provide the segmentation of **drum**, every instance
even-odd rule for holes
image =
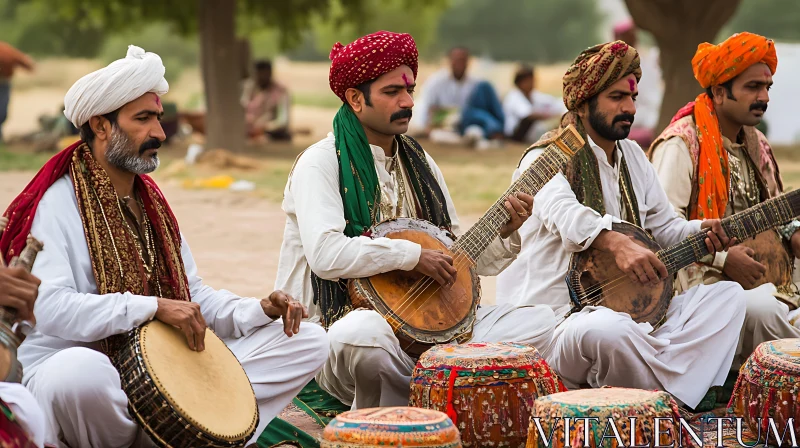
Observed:
[[[412,376],[410,405],[446,412],[460,430],[463,446],[468,447],[492,446],[499,447],[524,445],[527,437],[528,423],[534,400],[538,397],[566,390],[557,374],[553,371],[533,346],[515,343],[468,343],[436,346],[423,354],[416,365]]]
[[[728,406],[728,412],[744,418],[752,433],[766,435],[769,428],[769,418],[773,419],[779,433],[783,434],[789,419],[793,419],[795,433],[800,435],[800,339],[785,339],[761,343],[740,369],[739,376]],[[770,430],[770,438],[774,435]]]
[[[461,447],[458,431],[445,413],[430,410],[407,407],[385,407],[383,408],[371,408],[345,412],[333,419],[325,428],[320,443],[321,448],[336,448],[403,447],[450,448]]]
[[[586,389],[554,394],[536,399],[528,433],[527,448],[542,448],[555,446],[576,448],[585,446],[611,448],[635,446],[693,446],[688,431],[680,431],[680,416],[677,405],[668,392],[609,387]],[[614,438],[615,432],[611,427],[610,418],[620,438]],[[657,429],[660,435],[658,443],[653,439]],[[588,429],[589,440],[586,440],[586,421],[590,425]],[[683,439],[681,443],[675,441],[682,433]],[[656,416],[666,420],[659,420],[656,428]],[[588,416],[599,420],[585,420]],[[631,425],[632,418],[636,418],[635,425]],[[550,437],[549,442],[544,437]]]
[[[255,395],[249,380],[238,360],[223,342],[209,328],[205,334],[205,350],[201,352],[190,351],[183,333],[174,327],[154,320],[130,332],[127,336],[112,338],[107,349],[113,363],[120,373],[122,387],[128,396],[130,413],[159,447],[242,447],[255,433],[259,417]]]

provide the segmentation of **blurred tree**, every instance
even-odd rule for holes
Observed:
[[[53,14],[68,20],[74,27],[99,26],[106,30],[143,29],[140,27],[157,22],[170,23],[179,31],[187,35],[195,33],[199,34],[201,67],[207,108],[206,123],[206,148],[225,148],[235,151],[243,150],[245,137],[244,112],[239,102],[241,75],[242,46],[237,39],[237,19],[274,28],[279,32],[279,42],[284,48],[300,39],[302,30],[307,29],[314,14],[328,16],[331,0],[294,0],[288,1],[232,0],[13,0],[20,3],[37,3],[46,7]],[[336,0],[349,14],[341,19],[357,21],[364,20],[363,0]]]
[[[25,52],[34,56],[47,56],[92,58],[96,56],[105,35],[104,31],[99,27],[95,26],[77,27],[70,21],[59,16],[51,14],[47,5],[36,3],[22,3],[18,0],[0,0],[0,40],[7,42]]]
[[[691,62],[698,45],[703,42],[715,42],[719,32],[735,13],[742,0],[624,0],[636,25],[651,33],[656,41],[660,51],[660,62],[664,84],[664,96],[661,107],[659,120],[656,129],[657,133],[663,130],[677,111],[702,91],[692,73]],[[764,0],[759,0],[760,5]]]
[[[736,32],[748,31],[766,36],[779,41],[800,41],[800,8],[797,0],[742,0],[741,5],[727,26],[725,26],[723,39]]]
[[[449,9],[444,12],[439,23],[437,44],[440,51],[445,51],[454,46],[465,46],[478,55],[484,54],[499,60],[520,60],[542,63],[556,62],[574,58],[580,51],[599,42],[598,26],[602,20],[596,6],[596,0],[453,0]]]

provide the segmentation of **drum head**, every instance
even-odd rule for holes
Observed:
[[[533,364],[542,359],[534,346],[520,343],[501,342],[499,343],[479,343],[447,344],[435,346],[423,354],[418,361],[419,365],[426,368],[433,367],[447,367],[452,366],[466,368],[473,368],[491,366],[504,366],[513,367]]]
[[[610,387],[605,388],[589,389],[577,390],[553,394],[537,399],[574,407],[581,409],[602,409],[607,407],[634,406],[655,402],[667,396],[664,392],[649,391],[637,389]]]
[[[253,431],[257,425],[258,413],[255,396],[249,380],[237,359],[222,341],[209,328],[205,334],[205,351],[195,352],[190,349],[182,331],[159,321],[152,321],[140,329],[140,341],[143,360],[157,388],[183,417],[199,429],[215,437],[225,440],[235,440]]]

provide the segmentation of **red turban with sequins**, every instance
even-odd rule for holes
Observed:
[[[379,31],[360,38],[345,46],[338,42],[333,46],[329,57],[332,62],[329,75],[330,89],[345,103],[345,93],[348,88],[354,88],[366,82],[374,79],[403,65],[409,65],[416,79],[418,67],[418,51],[415,43],[410,34]]]

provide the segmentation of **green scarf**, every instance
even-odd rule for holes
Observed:
[[[356,237],[361,235],[370,228],[373,222],[372,214],[379,191],[378,177],[374,165],[374,159],[366,135],[360,122],[352,110],[347,104],[343,104],[335,116],[333,122],[333,130],[340,172],[340,193],[343,201],[346,224],[344,234],[349,237]]]

